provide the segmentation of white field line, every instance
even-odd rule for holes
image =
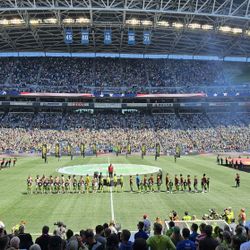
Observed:
[[[113,197],[112,190],[112,186],[110,186],[110,199],[111,213],[111,220],[114,221],[115,219],[114,212]],[[110,164],[110,159],[108,156],[108,164]]]
[[[115,219],[114,213],[113,198],[112,190],[112,186],[110,186],[110,196],[111,210],[111,218],[113,222]]]

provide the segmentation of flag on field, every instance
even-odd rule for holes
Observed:
[[[86,147],[84,143],[81,143],[80,148],[81,155],[84,156],[85,155],[85,151]]]
[[[159,157],[160,155],[160,144],[158,143],[156,143],[156,156]]]
[[[97,147],[95,142],[93,145],[93,154],[97,154]]]
[[[146,154],[146,145],[144,144],[142,144],[141,151],[142,151],[142,155],[145,156]]]
[[[42,146],[42,159],[45,159],[47,155],[47,146],[48,145],[44,144]]]
[[[180,145],[178,143],[176,146],[175,153],[176,157],[180,157],[181,151]]]
[[[127,145],[127,154],[131,154],[131,144],[129,142]]]
[[[71,156],[72,154],[72,145],[70,144],[68,144],[67,149],[68,156]]]
[[[55,148],[55,157],[59,157],[58,158],[60,157],[60,147],[59,143],[56,143]]]

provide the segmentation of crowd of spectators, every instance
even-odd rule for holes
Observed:
[[[125,114],[117,113],[78,113],[64,114],[59,112],[55,113],[12,113],[0,114],[0,130],[1,152],[11,151],[22,152],[38,152],[41,148],[42,144],[47,144],[49,151],[54,152],[55,144],[59,143],[66,146],[69,142],[73,147],[78,152],[80,143],[85,143],[87,151],[91,149],[93,144],[96,143],[98,152],[111,152],[114,147],[120,145],[122,152],[126,152],[127,144],[130,143],[132,152],[141,152],[141,145],[145,144],[148,152],[155,152],[155,147],[156,143],[160,143],[162,153],[175,153],[176,145],[180,145],[182,149],[182,153],[195,151],[198,152],[216,152],[245,151],[249,150],[250,132],[250,117],[249,113],[229,113],[225,114],[217,113],[181,114],[166,114],[130,113]]]
[[[11,233],[7,234],[4,223],[0,221],[0,250],[16,250],[20,249],[35,250],[149,250],[147,249],[156,250],[228,250],[246,250],[250,249],[250,229],[246,222],[245,210],[241,209],[236,222],[233,211],[230,207],[226,214],[229,218],[226,218],[227,223],[221,220],[216,222],[210,221],[199,222],[191,217],[187,211],[181,219],[176,211],[172,211],[169,217],[170,221],[162,221],[158,216],[153,223],[146,213],[137,224],[137,232],[132,232],[127,229],[122,229],[120,225],[112,221],[108,224],[98,225],[93,229],[80,230],[80,233],[75,233],[62,222],[56,222],[57,227],[51,235],[49,227],[45,225],[42,229],[42,233],[39,237],[33,238],[31,234],[25,232],[25,224],[22,222],[13,227]],[[191,222],[190,226],[186,223]]]
[[[34,58],[31,57],[27,58],[0,58],[0,90],[12,90],[30,92],[52,92],[77,93],[82,92],[109,91],[131,93],[131,92],[144,93],[181,93],[200,92],[221,94],[225,93],[242,94],[250,91],[249,86],[241,85],[227,85],[233,81],[228,68],[232,69],[231,63],[211,61],[177,60],[162,59],[158,60],[146,59],[97,58],[61,58],[49,57]],[[237,64],[234,68],[241,68]]]

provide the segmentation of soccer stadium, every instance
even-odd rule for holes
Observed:
[[[11,249],[50,250],[163,250],[167,249],[188,250],[250,250],[250,199],[249,195],[250,149],[250,0],[6,0],[0,2],[0,212],[0,250]]]

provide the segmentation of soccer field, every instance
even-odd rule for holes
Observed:
[[[249,210],[250,206],[249,185],[249,173],[241,172],[241,186],[237,190],[234,186],[234,178],[237,171],[216,164],[216,156],[183,156],[174,163],[173,157],[161,156],[156,162],[152,156],[146,156],[143,160],[138,156],[131,156],[127,158],[124,156],[114,157],[116,156],[108,156],[88,157],[84,159],[76,157],[71,161],[69,157],[62,157],[60,161],[53,157],[49,157],[49,163],[45,165],[41,158],[35,157],[31,157],[19,158],[15,167],[8,169],[0,170],[0,220],[4,221],[8,231],[16,224],[23,220],[27,222],[27,231],[34,233],[39,233],[43,225],[49,225],[52,231],[54,222],[63,221],[68,227],[77,232],[81,229],[93,228],[98,224],[102,224],[111,220],[113,215],[116,222],[121,224],[122,228],[126,228],[132,230],[136,230],[137,222],[141,219],[143,214],[148,214],[152,222],[158,216],[163,219],[167,219],[170,211],[176,210],[181,217],[187,209],[191,215],[196,215],[198,219],[211,208],[215,208],[221,214],[225,207],[231,206],[237,215],[240,208],[245,207],[248,216],[250,215]],[[106,169],[108,166],[108,162],[112,162],[114,166],[121,164],[134,164],[136,169],[141,167],[135,165],[147,165],[162,168],[163,172],[163,182],[166,173],[169,173],[173,179],[174,174],[182,174],[186,177],[189,173],[192,177],[196,174],[200,180],[204,172],[210,179],[210,193],[193,193],[175,192],[171,194],[164,192],[144,193],[129,193],[129,184],[128,177],[124,178],[125,185],[124,192],[115,193],[113,192],[81,194],[26,194],[26,180],[29,174],[35,179],[36,175],[62,175],[57,172],[59,168],[76,165],[102,164]],[[164,182],[161,188],[165,192]],[[136,186],[134,183],[134,188],[136,191]]]

